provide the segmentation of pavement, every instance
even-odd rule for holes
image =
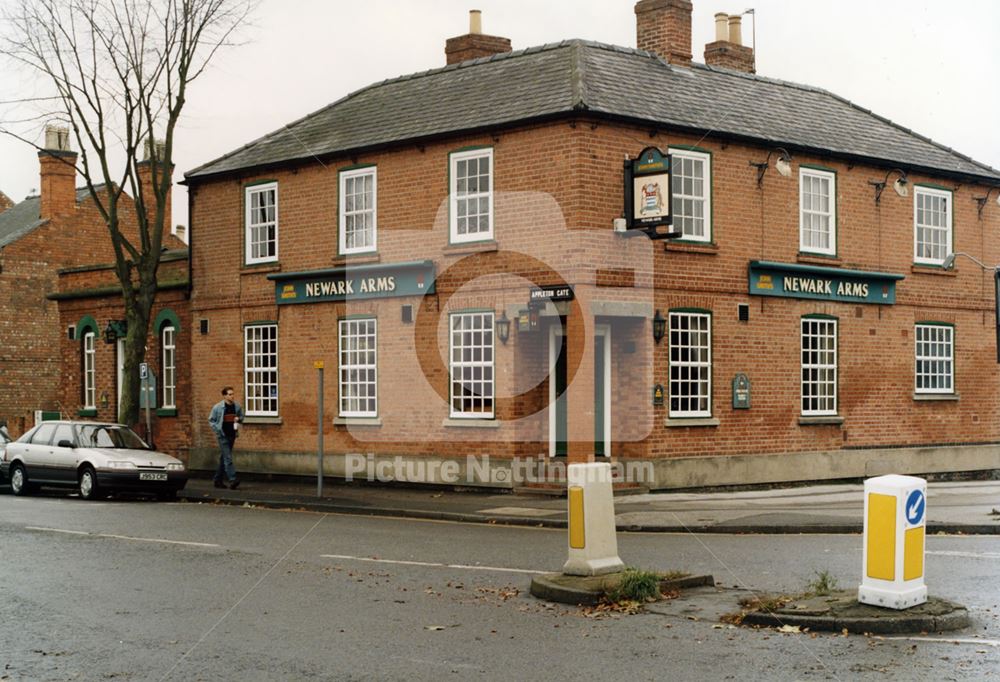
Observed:
[[[347,483],[324,479],[322,495],[318,495],[316,478],[294,479],[244,479],[237,490],[213,488],[210,478],[192,478],[179,496],[189,501],[302,509],[313,511],[559,528],[567,527],[567,504],[565,496],[536,493],[416,488],[385,484]],[[616,525],[619,531],[759,534],[802,533],[861,533],[863,528],[863,483],[844,483],[745,491],[630,494],[615,496]],[[1000,535],[1000,481],[928,482],[927,533]]]

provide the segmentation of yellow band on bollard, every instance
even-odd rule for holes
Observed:
[[[906,529],[904,537],[904,580],[914,580],[923,576],[924,547],[925,530],[924,526]]]
[[[871,578],[891,581],[895,579],[895,558],[896,496],[870,493],[868,503],[867,556],[866,574]]]
[[[585,549],[584,503],[584,491],[582,487],[578,486],[571,486],[568,490],[569,522],[569,544],[572,549]]]

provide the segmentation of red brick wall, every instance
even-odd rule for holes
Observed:
[[[648,316],[612,317],[614,433],[631,433],[613,445],[615,455],[665,457],[984,442],[1000,440],[990,278],[964,260],[955,274],[913,265],[913,200],[886,191],[877,207],[869,181],[883,179],[885,170],[796,154],[790,179],[769,169],[759,190],[752,162],[764,161],[768,150],[716,139],[658,133],[602,122],[555,123],[448,141],[195,184],[192,225],[194,231],[192,321],[210,320],[210,334],[192,336],[194,447],[215,447],[205,420],[223,385],[232,384],[243,394],[243,324],[263,320],[279,322],[280,424],[250,425],[241,439],[242,449],[272,452],[312,452],[316,442],[316,360],[326,361],[326,448],[330,452],[533,455],[548,451],[547,335],[512,332],[508,345],[496,344],[497,394],[517,397],[498,408],[499,428],[488,432],[446,426],[447,406],[426,397],[447,393],[447,322],[430,329],[400,322],[400,306],[409,302],[420,316],[466,308],[506,310],[525,305],[531,283],[553,283],[550,274],[525,266],[512,252],[538,259],[578,286],[578,296],[651,305],[665,313],[676,307],[708,309],[713,315],[713,415],[718,426],[665,427],[666,407],[650,408],[653,383],[668,385],[668,342],[653,346]],[[337,256],[337,169],[354,164],[378,164],[378,259],[360,259],[385,265],[424,258],[434,260],[439,274],[438,296],[349,304],[275,305],[274,285],[265,275],[334,267],[346,262]],[[622,213],[622,159],[648,145],[695,145],[712,153],[713,244],[704,246],[611,238],[611,221]],[[748,295],[748,261],[756,259],[902,274],[894,307],[762,298]],[[328,426],[337,412],[337,319],[360,311],[375,314],[379,322],[379,403],[382,426],[363,430]],[[497,252],[447,245],[448,153],[471,144],[494,147]],[[844,425],[799,425],[799,319],[817,312],[839,318],[839,413]],[[837,257],[823,260],[798,254],[798,165],[819,164],[837,171]],[[956,324],[956,385],[960,401],[914,401],[914,323],[928,319]],[[279,265],[243,266],[243,185],[269,179],[279,181]],[[985,189],[965,183],[954,192],[954,247],[989,263],[1000,262],[1000,247],[985,238],[998,228],[998,216],[988,210],[979,222],[972,199]],[[752,410],[732,410],[730,380],[741,371],[752,380]],[[465,281],[500,262],[515,268],[526,279]],[[656,297],[643,292],[637,262],[652,248]],[[955,185],[945,178],[911,175],[910,181]],[[750,304],[750,322],[737,321],[738,303]],[[576,236],[568,242],[555,227],[563,224]],[[514,415],[533,415],[515,423]]]

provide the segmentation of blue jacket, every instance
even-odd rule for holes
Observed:
[[[222,428],[225,411],[225,400],[223,400],[213,406],[210,413],[208,421],[211,428],[219,440],[225,438]],[[237,421],[242,422],[244,418],[244,413],[239,403],[234,401],[235,412]],[[236,435],[239,435],[237,430]]]

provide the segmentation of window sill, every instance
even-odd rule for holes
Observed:
[[[333,424],[336,426],[343,426],[352,427],[356,426],[367,427],[381,427],[383,423],[380,417],[338,417],[333,418]]]
[[[836,415],[826,415],[822,416],[800,416],[797,423],[801,426],[826,425],[841,425],[844,421],[843,417]]]
[[[828,255],[800,252],[797,256],[797,262],[834,267],[838,267],[843,264],[841,260],[838,256],[832,255]]]
[[[957,277],[957,269],[946,269],[941,266],[926,265],[918,264],[912,264],[911,269],[911,273],[953,277]]]
[[[93,409],[82,409],[78,411],[78,417],[97,417],[97,409],[95,408]]]
[[[281,272],[281,268],[280,264],[276,262],[267,262],[269,263],[251,264],[244,264],[240,270],[240,275],[253,275],[263,273]]]
[[[448,428],[468,428],[491,429],[496,429],[500,427],[500,421],[493,419],[473,419],[451,418],[447,418],[442,422],[442,426]]]
[[[370,253],[346,254],[338,254],[332,259],[332,264],[337,267],[377,263],[381,261],[380,254],[372,252]]]
[[[710,255],[717,255],[718,251],[718,244],[708,242],[680,241],[667,240],[664,245],[664,251],[670,252],[687,253],[694,253]]]
[[[498,243],[494,240],[487,241],[451,244],[442,249],[442,254],[446,256],[452,256],[468,254],[498,251]]]
[[[156,410],[156,415],[159,417],[176,417],[178,412],[176,408],[160,408]]]
[[[922,402],[947,401],[960,401],[960,395],[955,393],[947,394],[922,394],[914,393],[912,397],[914,401]]]
[[[243,420],[243,424],[262,425],[280,425],[284,423],[280,416],[245,416]]]
[[[664,422],[664,426],[668,428],[689,427],[718,427],[720,424],[720,419],[708,417],[702,418],[673,418],[667,417]]]

